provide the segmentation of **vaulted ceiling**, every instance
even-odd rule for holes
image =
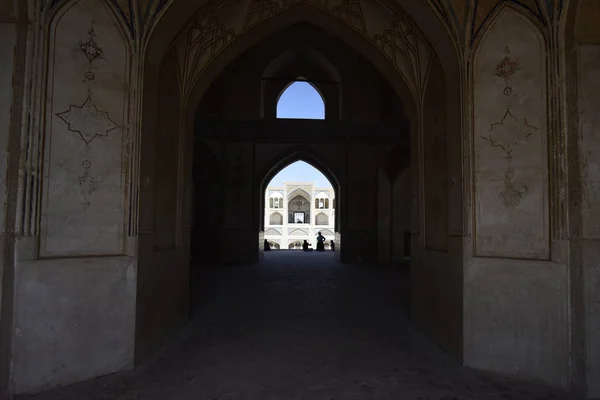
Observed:
[[[460,46],[469,46],[496,8],[506,2],[515,4],[524,7],[531,15],[545,25],[551,23],[563,10],[565,0],[418,0],[427,1],[446,23],[448,28],[452,32]],[[119,12],[131,35],[135,38],[143,37],[173,1],[192,1],[190,0],[109,0]],[[272,12],[277,6],[277,1],[265,0],[250,0],[248,11],[255,10],[264,13]],[[351,14],[360,8],[359,0],[342,0],[339,10]],[[46,4],[50,9],[67,0],[47,0]],[[330,0],[299,0],[323,3],[330,3]],[[295,0],[286,0],[287,4]]]

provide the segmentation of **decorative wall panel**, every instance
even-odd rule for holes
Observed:
[[[67,256],[122,253],[125,186],[123,180],[123,143],[126,132],[129,88],[129,55],[124,37],[104,2],[100,0],[83,0],[74,4],[57,17],[51,37],[48,73],[48,91],[45,127],[45,143],[41,245],[41,256]]]
[[[549,258],[547,135],[547,112],[545,43],[540,32],[528,19],[511,8],[504,7],[489,27],[474,57],[473,73],[474,163],[476,254],[480,256],[543,259]]]

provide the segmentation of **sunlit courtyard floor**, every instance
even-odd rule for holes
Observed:
[[[390,267],[346,266],[336,262],[332,253],[275,251],[265,254],[265,260],[258,265],[202,269],[195,278],[194,317],[188,326],[154,357],[132,371],[117,374],[25,398],[38,400],[161,399],[320,400],[451,399],[573,399],[570,395],[551,388],[475,372],[462,367],[413,327],[407,318],[408,284],[406,268]]]

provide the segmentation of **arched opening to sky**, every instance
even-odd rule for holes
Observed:
[[[264,237],[263,242],[266,250],[290,249],[295,250],[301,249],[301,244],[307,241],[312,249],[317,250],[317,244],[319,240],[323,241],[323,250],[332,251],[332,241],[335,241],[336,223],[336,194],[333,185],[325,175],[307,162],[297,161],[280,170],[267,184],[264,195]],[[324,239],[318,239],[320,231]]]
[[[274,176],[267,186],[270,187],[283,187],[286,182],[291,183],[291,182],[314,183],[315,188],[331,188],[333,187],[331,183],[324,174],[319,171],[319,170],[308,163],[303,161],[297,161],[284,168]]]
[[[308,82],[299,80],[292,83],[285,88],[278,99],[277,106],[277,118],[282,119],[310,119],[321,120],[325,119],[325,105],[323,97],[313,85]]]

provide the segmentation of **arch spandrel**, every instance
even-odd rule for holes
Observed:
[[[288,4],[283,1],[273,2],[269,12],[258,12],[259,6],[253,0],[248,3],[236,0],[226,0],[214,6],[202,6],[184,31],[179,36],[174,45],[179,63],[182,67],[181,78],[188,94],[201,74],[220,53],[239,36],[251,34],[268,20],[280,18],[279,24],[291,18],[285,14],[297,14],[303,8],[311,8],[304,20],[308,22],[316,22],[311,16],[317,10],[341,22],[373,44],[388,60],[406,81],[413,98],[419,98],[425,84],[433,52],[427,40],[407,14],[397,11],[393,12],[381,3],[344,0],[339,5],[303,2]],[[246,18],[242,23],[241,18],[234,18],[230,16],[246,14]],[[295,17],[296,21],[288,21],[288,25],[303,20]],[[329,24],[323,24],[323,28],[330,30]]]

